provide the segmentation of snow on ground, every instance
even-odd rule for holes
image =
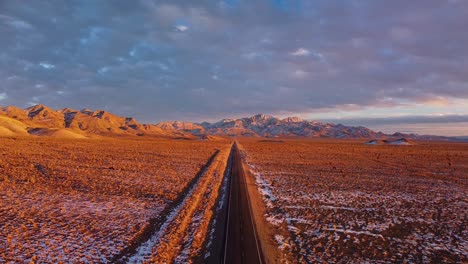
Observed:
[[[11,257],[3,257],[0,253],[0,262],[10,259],[25,260],[39,259],[45,262],[54,262],[67,261],[71,259],[83,259],[104,262],[111,256],[119,252],[126,244],[134,231],[134,227],[144,225],[146,219],[160,211],[152,207],[151,202],[143,203],[139,201],[131,201],[114,197],[110,200],[93,201],[91,197],[77,193],[68,195],[43,193],[21,193],[15,188],[4,188],[0,187],[2,206],[2,213],[0,217],[2,221],[2,231],[0,237],[0,245],[5,245],[4,252],[12,252]],[[16,219],[20,221],[10,221]]]
[[[285,238],[281,235],[276,234],[274,237],[276,242],[278,243],[279,247],[281,250],[285,250],[291,247],[290,246],[286,241]]]
[[[142,263],[151,259],[152,250],[156,244],[160,241],[161,236],[164,232],[168,226],[178,214],[183,205],[186,201],[185,200],[172,210],[167,217],[165,221],[157,232],[151,236],[148,240],[138,247],[136,253],[128,259],[127,263]],[[193,190],[193,187],[189,192],[190,194]]]
[[[20,139],[14,140],[0,139],[0,263],[20,263],[34,261],[38,263],[78,262],[87,263],[107,263],[129,246],[131,242],[139,237],[151,218],[157,217],[170,203],[174,201],[218,147],[225,146],[225,143],[211,142],[171,141],[135,141],[125,140],[85,141],[34,139]]]
[[[245,151],[244,158],[256,180],[256,184],[267,206],[266,220],[281,231],[274,238],[282,250],[295,253],[301,261],[312,263],[319,262],[359,262],[363,263],[390,262],[440,263],[445,262],[462,263],[468,261],[468,232],[465,227],[468,209],[468,187],[465,180],[468,170],[463,161],[468,157],[467,149],[457,148],[448,153],[445,145],[425,146],[415,145],[412,149],[402,148],[369,149],[361,144],[348,144],[291,143],[279,145],[252,143],[253,141],[242,144]],[[283,247],[286,240],[292,248]],[[290,234],[289,238],[284,236],[285,232]]]

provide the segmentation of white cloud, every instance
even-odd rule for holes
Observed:
[[[38,64],[40,65],[38,66],[40,66],[46,69],[51,69],[55,68],[55,65],[43,62],[42,62]]]
[[[175,26],[175,27],[178,31],[183,32],[187,31],[189,28],[187,26],[183,25],[179,25]]]
[[[12,27],[16,29],[21,30],[31,29],[33,28],[31,24],[25,21],[18,19],[14,17],[3,15],[0,14],[0,24],[3,20],[3,22]]]
[[[311,54],[312,53],[308,50],[304,48],[299,48],[295,51],[290,53],[290,55],[295,56],[307,56]]]
[[[0,101],[1,101],[7,98],[7,94],[5,93],[0,93]]]
[[[106,73],[110,70],[109,67],[101,67],[98,71],[98,73],[102,75]]]

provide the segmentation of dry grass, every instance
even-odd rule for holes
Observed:
[[[184,188],[217,149],[229,147],[228,142],[217,141],[137,140],[58,140],[38,139],[0,139],[0,262],[18,262],[31,261],[55,263],[62,261],[91,262],[104,262],[123,249],[132,238],[138,235],[150,217],[154,217],[179,196]]]
[[[245,157],[256,177],[258,187],[268,207],[267,219],[280,230],[274,238],[282,250],[293,254],[296,261],[309,262],[359,262],[368,261],[433,263],[450,262],[460,263],[468,261],[468,232],[466,228],[468,219],[468,144],[460,144],[419,142],[412,146],[369,146],[360,141],[316,140],[286,140],[282,143],[262,142],[244,139],[241,143],[245,150]]]

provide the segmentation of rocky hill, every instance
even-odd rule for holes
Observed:
[[[200,124],[194,123],[166,122],[155,125],[162,129],[167,130],[174,130],[181,131],[197,135],[237,136],[276,137],[317,137],[340,138],[382,138],[386,136],[385,134],[376,132],[364,127],[357,127],[303,120],[297,117],[291,117],[280,119],[275,117],[259,114],[251,117],[236,119],[224,119],[214,123],[209,123],[205,122]]]
[[[141,136],[184,139],[198,139],[209,140],[221,137],[260,137],[273,138],[277,137],[334,138],[368,138],[377,139],[394,138],[407,138],[429,140],[453,140],[449,138],[436,136],[425,136],[397,133],[390,135],[374,131],[362,126],[352,126],[303,120],[297,117],[278,118],[261,114],[250,117],[235,119],[223,119],[214,123],[205,122],[201,123],[181,122],[177,121],[171,122],[163,122],[156,124],[142,124],[130,117],[123,117],[101,110],[92,110],[88,109],[78,110],[67,108],[59,110],[55,110],[43,105],[36,105],[23,110],[14,106],[0,107],[0,136],[45,136],[63,138],[86,138],[106,136],[120,137],[131,136]]]
[[[132,118],[118,116],[102,110],[95,111],[87,109],[77,110],[67,108],[59,110],[55,110],[43,105],[36,105],[23,110],[14,106],[0,107],[0,136],[22,136],[26,135],[47,136],[65,138],[86,138],[100,136],[146,136],[176,138],[195,138],[190,134],[175,130],[165,130],[153,125],[141,124]]]

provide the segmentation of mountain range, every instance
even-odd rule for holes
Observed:
[[[61,138],[83,138],[107,136],[146,136],[176,138],[178,137],[189,138],[195,137],[180,131],[168,131],[152,125],[141,124],[132,118],[122,117],[113,114],[102,110],[94,111],[89,109],[77,110],[67,108],[59,110],[55,110],[43,105],[36,105],[26,109],[22,109],[12,106],[4,107],[0,108],[0,136],[13,136],[18,135],[22,136],[29,135],[58,137]]]
[[[385,137],[385,134],[376,132],[364,127],[357,127],[303,120],[297,117],[291,117],[280,119],[275,117],[259,114],[251,117],[236,119],[223,119],[219,122],[211,123],[205,122],[201,123],[173,122],[163,122],[155,125],[161,129],[181,131],[198,136],[205,135],[226,136],[233,137],[237,136],[260,137],[317,137],[340,138],[380,138]]]
[[[94,111],[89,109],[77,110],[68,108],[56,110],[40,104],[24,109],[12,106],[0,107],[0,136],[46,136],[60,138],[118,137],[135,136],[186,139],[211,139],[217,137],[299,137],[315,138],[319,137],[328,138],[373,138],[377,139],[403,137],[416,138],[422,136],[398,134],[388,135],[361,126],[358,127],[304,120],[297,117],[290,117],[282,119],[261,114],[250,117],[237,119],[223,119],[218,122],[212,123],[205,122],[199,123],[182,122],[178,121],[153,124],[142,124],[130,117],[123,117],[101,110]],[[424,139],[446,139],[442,137],[423,138]]]

